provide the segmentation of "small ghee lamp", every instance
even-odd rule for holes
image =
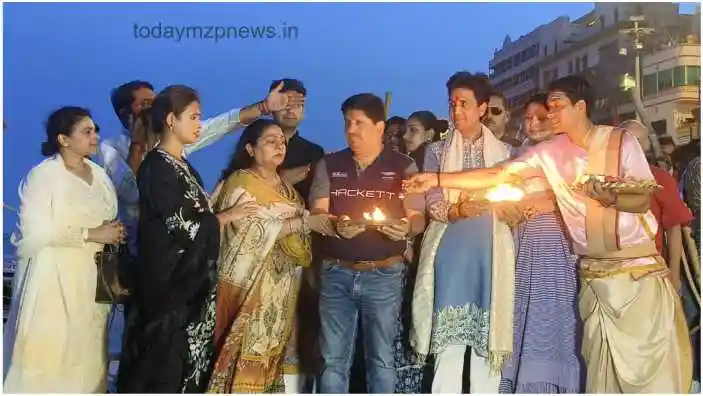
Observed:
[[[371,213],[367,212],[364,212],[363,215],[364,219],[367,221],[380,224],[385,222],[386,221],[386,217],[384,213],[377,207],[374,207],[374,209]]]
[[[516,202],[521,200],[525,197],[525,192],[521,189],[516,187],[509,184],[501,184],[488,190],[485,195],[484,199],[490,202]]]

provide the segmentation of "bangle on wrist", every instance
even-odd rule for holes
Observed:
[[[257,108],[260,112],[263,115],[267,115],[271,113],[266,103],[266,99],[261,101],[257,103]]]
[[[301,224],[302,232],[305,234],[309,234],[311,231],[310,225],[308,221],[309,214],[310,213],[306,210],[301,218]]]

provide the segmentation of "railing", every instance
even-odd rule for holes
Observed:
[[[661,96],[674,94],[677,93],[693,93],[698,94],[699,86],[694,84],[683,84],[685,85],[673,86],[659,89],[655,92],[649,92],[642,97],[645,100],[653,99]]]

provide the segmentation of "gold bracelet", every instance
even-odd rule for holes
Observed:
[[[264,99],[256,104],[256,107],[262,115],[269,115],[271,112],[267,105],[266,100],[267,99]]]
[[[303,214],[300,219],[301,219],[301,229],[302,233],[307,235],[311,233],[311,230],[310,225],[308,221],[308,216],[309,212],[306,211],[307,214]]]

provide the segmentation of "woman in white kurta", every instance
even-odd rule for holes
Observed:
[[[47,123],[47,140],[42,147],[42,152],[47,158],[31,170],[21,191],[20,228],[22,236],[18,244],[19,265],[9,321],[5,328],[5,375],[4,391],[10,393],[102,393],[106,392],[107,344],[107,317],[111,306],[95,302],[97,270],[93,255],[106,243],[121,243],[124,238],[123,226],[114,220],[117,211],[115,190],[105,172],[87,158],[95,153],[98,140],[96,128],[87,110],[75,107],[64,107],[53,113]]]

